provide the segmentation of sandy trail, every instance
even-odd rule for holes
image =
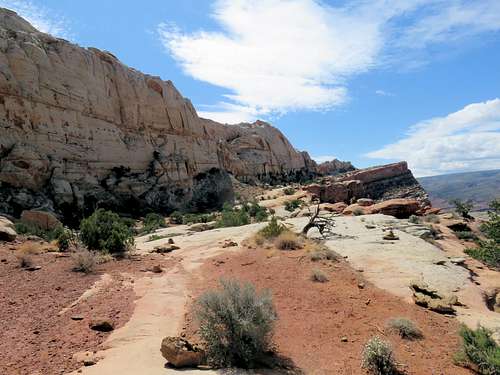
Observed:
[[[187,226],[180,226],[163,229],[155,233],[161,235],[171,235],[179,249],[170,254],[179,259],[178,265],[159,276],[138,278],[134,284],[134,291],[138,297],[134,312],[128,324],[112,333],[106,343],[109,349],[97,353],[104,358],[94,366],[83,368],[81,373],[90,375],[139,374],[152,375],[171,374],[179,372],[164,367],[165,361],[159,351],[162,337],[178,335],[183,323],[186,303],[190,301],[186,287],[190,273],[210,258],[224,252],[238,251],[240,247],[221,248],[224,241],[230,239],[238,243],[255,233],[266,224],[261,223],[238,227],[217,229],[203,232],[189,232]],[[340,235],[327,241],[326,245],[346,258],[354,268],[363,272],[364,277],[376,286],[400,297],[411,303],[411,295],[408,285],[411,280],[421,279],[443,291],[456,293],[461,301],[469,307],[457,310],[457,318],[473,327],[479,322],[491,328],[500,327],[499,315],[488,310],[482,300],[480,289],[471,282],[469,271],[450,262],[445,252],[417,237],[395,230],[401,240],[395,241],[382,241],[383,229],[394,218],[383,215],[372,215],[361,217],[337,217],[335,232]],[[136,239],[138,254],[146,254],[156,246],[166,245],[168,238],[148,242],[149,236]],[[304,217],[285,220],[287,224],[299,231],[309,219]],[[201,371],[195,369],[181,371],[187,374],[197,374]],[[204,371],[205,375],[220,373],[216,371]],[[375,228],[366,228],[369,222]],[[311,231],[311,236],[320,235]]]

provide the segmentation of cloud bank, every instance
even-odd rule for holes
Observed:
[[[410,167],[417,176],[424,176],[466,171],[472,171],[484,169],[500,169],[500,99],[496,98],[489,101],[471,104],[458,111],[443,117],[436,117],[413,125],[405,138],[393,144],[388,145],[379,150],[367,154],[367,156],[374,158],[400,160],[407,160]]]
[[[170,54],[178,61],[185,73],[194,78],[229,90],[220,103],[202,115],[234,122],[239,119],[247,121],[260,116],[271,116],[299,110],[330,110],[349,101],[348,82],[354,76],[385,65],[401,62],[410,50],[424,50],[431,45],[454,42],[483,33],[500,30],[500,0],[469,1],[463,0],[368,0],[348,1],[346,5],[333,7],[320,0],[216,0],[211,15],[219,26],[219,31],[200,31],[193,33],[184,33],[174,25],[163,23],[158,26],[159,37]]]

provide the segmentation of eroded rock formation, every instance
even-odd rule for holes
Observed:
[[[333,159],[333,160],[321,163],[318,166],[318,173],[325,176],[342,174],[348,172],[356,170],[352,163],[348,161],[342,161],[337,159]]]
[[[321,183],[309,185],[306,190],[320,198],[321,202],[336,203],[336,202],[353,203],[358,199],[363,198],[369,198],[379,201],[404,198],[413,199],[417,201],[422,209],[430,206],[427,194],[414,177],[411,171],[409,170],[406,161],[392,164],[357,170],[333,177],[326,177]]]
[[[230,126],[199,118],[192,104],[179,93],[170,81],[144,74],[126,66],[110,53],[93,48],[84,49],[67,41],[39,32],[14,12],[0,8],[0,212],[17,215],[24,209],[43,208],[59,213],[67,219],[79,217],[99,206],[137,214],[148,210],[165,211],[182,208],[201,209],[219,206],[233,195],[230,174],[243,181],[262,181],[297,180],[313,172],[316,166],[306,153],[297,152],[279,130],[263,122]]]

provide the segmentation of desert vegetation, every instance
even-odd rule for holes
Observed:
[[[80,237],[82,242],[90,250],[95,250],[117,254],[125,252],[134,243],[132,230],[122,219],[119,215],[113,212],[102,209],[98,209],[90,216],[82,220],[80,226]]]
[[[498,199],[490,203],[489,220],[480,227],[486,238],[485,240],[477,240],[477,247],[473,248],[469,248],[465,250],[466,253],[474,258],[479,260],[491,267],[496,269],[500,268],[500,201]]]
[[[456,363],[465,366],[472,368],[480,374],[485,375],[496,375],[500,374],[500,346],[496,343],[492,337],[492,331],[480,326],[474,330],[463,325],[460,331],[460,335],[462,339],[462,349],[456,354],[455,359]]]
[[[209,363],[218,367],[235,367],[250,368],[256,366],[259,360],[270,348],[270,341],[274,324],[277,318],[270,293],[266,290],[259,295],[252,284],[246,283],[242,284],[234,280],[221,280],[221,289],[207,292],[201,296],[197,302],[197,316],[200,326],[200,335],[205,343]]]
[[[384,341],[377,336],[375,336],[365,344],[362,355],[362,367],[369,371],[372,375],[393,375],[398,374],[398,372],[393,352],[390,344]]]
[[[456,213],[460,215],[462,218],[467,219],[471,219],[470,212],[473,208],[474,204],[472,200],[463,201],[459,199],[454,199],[449,202],[454,206],[454,208]]]
[[[414,322],[406,318],[395,318],[388,321],[387,326],[388,330],[397,334],[402,338],[410,340],[418,339],[423,337],[422,331],[418,327]]]

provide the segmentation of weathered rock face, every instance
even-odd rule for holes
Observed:
[[[342,161],[337,159],[333,159],[333,160],[321,163],[318,166],[318,173],[324,176],[332,175],[336,175],[356,170],[352,163],[348,161]]]
[[[419,184],[412,174],[408,167],[406,162],[392,164],[364,169],[346,173],[335,177],[326,177],[321,184],[313,184],[306,187],[306,190],[320,198],[322,202],[336,203],[337,202],[352,203],[358,199],[363,198],[368,198],[379,201],[402,198],[416,200],[421,208],[430,206],[427,194]]]
[[[56,211],[66,217],[79,216],[99,206],[135,213],[147,210],[171,210],[181,208],[201,209],[216,206],[233,196],[229,173],[244,181],[263,181],[296,180],[314,171],[316,166],[306,153],[297,152],[279,130],[263,122],[230,126],[199,118],[191,103],[178,92],[170,81],[163,81],[158,77],[143,74],[126,66],[110,53],[92,48],[85,49],[71,43],[39,32],[13,12],[0,7],[0,211],[17,215],[24,209],[43,208]]]

